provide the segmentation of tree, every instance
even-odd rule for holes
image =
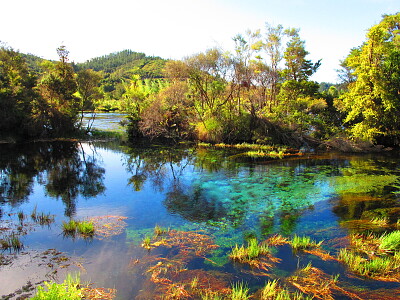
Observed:
[[[75,125],[77,121],[79,109],[79,99],[74,95],[77,90],[77,85],[73,68],[68,62],[68,55],[69,53],[64,46],[60,46],[57,50],[60,60],[43,77],[38,87],[44,102],[40,103],[40,111],[46,115],[47,124],[45,125],[49,132],[53,134],[59,134],[71,132],[75,130]]]
[[[283,57],[282,43],[283,33],[284,33],[282,25],[274,27],[266,23],[266,37],[264,45],[264,49],[269,57],[270,63],[271,74],[270,87],[270,95],[268,105],[269,112],[272,112],[272,106],[276,106],[277,104],[276,98],[278,93],[279,93],[278,84],[281,78],[279,65]]]
[[[342,96],[339,105],[347,114],[345,121],[350,128],[351,133],[354,137],[370,141],[375,142],[379,139],[385,142],[394,143],[400,143],[395,141],[399,136],[400,124],[400,13],[392,15],[384,15],[382,21],[368,30],[366,42],[358,49],[352,51],[346,60],[347,66],[353,70],[353,74],[356,78],[355,82],[350,83],[348,87],[349,91]]]
[[[84,114],[84,110],[89,110],[93,111],[94,105],[94,100],[101,98],[101,93],[99,89],[100,82],[103,77],[101,73],[94,71],[90,69],[78,71],[76,79],[78,91],[81,99],[80,103],[81,119],[80,117],[79,127],[81,127]],[[92,124],[92,122],[88,122],[87,131],[89,131]],[[93,112],[91,120],[94,121],[95,113]]]
[[[284,53],[284,56],[286,68],[283,73],[287,80],[292,80],[299,81],[308,80],[309,76],[316,72],[320,65],[320,60],[313,64],[310,60],[306,60],[306,57],[309,53],[305,49],[305,42],[301,40],[299,34],[299,29],[290,28],[285,30],[285,34],[290,37],[290,39],[287,44],[287,47]]]
[[[25,60],[22,55],[10,48],[1,45],[0,50],[0,132],[4,133],[27,134],[31,125],[32,103],[37,96],[34,90],[36,78],[29,70]]]

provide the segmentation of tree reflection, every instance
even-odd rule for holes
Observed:
[[[45,186],[46,193],[52,197],[61,198],[65,206],[65,215],[70,216],[75,213],[76,205],[76,200],[79,195],[87,198],[95,196],[103,192],[105,188],[103,183],[105,170],[99,165],[98,156],[93,148],[89,148],[88,152],[85,151],[81,144],[70,142],[52,142],[50,143],[34,143],[18,145],[2,145],[0,148],[0,198],[2,202],[15,206],[27,200],[32,191],[32,186],[36,181]]]

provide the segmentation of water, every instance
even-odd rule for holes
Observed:
[[[4,239],[13,232],[19,234],[24,247],[20,252],[3,250],[3,264],[0,268],[0,295],[8,295],[30,282],[34,285],[42,280],[62,281],[66,273],[79,271],[83,282],[90,281],[97,287],[117,289],[117,299],[154,299],[163,294],[195,295],[197,287],[191,287],[193,280],[197,280],[201,291],[225,291],[235,282],[247,282],[254,296],[267,280],[278,279],[292,290],[290,279],[295,272],[309,263],[329,276],[340,274],[340,287],[367,299],[373,299],[377,295],[387,295],[387,299],[396,299],[400,284],[362,278],[349,273],[342,264],[334,260],[325,261],[317,256],[305,253],[294,253],[288,244],[272,248],[274,257],[281,259],[266,270],[232,262],[228,256],[233,246],[244,244],[251,238],[262,241],[277,233],[289,238],[295,234],[309,236],[318,241],[324,240],[323,248],[335,256],[340,248],[348,247],[348,233],[379,232],[394,230],[399,215],[399,158],[391,156],[356,156],[332,154],[275,161],[255,161],[238,156],[235,151],[155,145],[146,147],[123,147],[115,143],[84,143],[55,142],[17,145],[0,144],[0,238]],[[70,219],[81,220],[95,218],[102,231],[90,238],[62,234],[62,222]],[[30,216],[34,212],[54,215],[54,222],[48,225],[41,225]],[[389,223],[384,226],[374,226],[362,220],[371,220],[384,215]],[[336,290],[334,299],[351,299]],[[159,226],[166,231],[155,238],[155,226]],[[150,239],[151,249],[147,250],[142,245],[146,238]],[[21,222],[17,215],[22,212],[26,215]]]
[[[86,113],[84,114],[83,123],[83,127],[86,128],[89,122],[91,124],[93,129],[111,131],[118,131],[122,129],[121,121],[125,121],[127,114],[125,113],[120,113],[111,112],[107,113]],[[93,115],[94,117],[94,122],[93,119]]]

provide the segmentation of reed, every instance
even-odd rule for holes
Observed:
[[[54,222],[54,215],[48,214],[46,214],[42,212],[42,213],[36,216],[36,222],[43,226],[44,225],[49,225]]]
[[[21,224],[23,222],[25,218],[25,213],[24,215],[23,211],[19,211],[17,214],[18,218]]]
[[[36,222],[37,214],[37,206],[36,204],[32,212],[31,213],[31,219]]]

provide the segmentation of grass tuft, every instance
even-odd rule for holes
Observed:
[[[380,237],[380,243],[379,247],[381,250],[390,251],[400,250],[400,230],[396,230],[388,234],[385,234]]]
[[[250,298],[248,286],[242,282],[238,282],[232,285],[232,289],[230,297],[231,300],[246,300]]]
[[[307,249],[316,248],[320,247],[323,241],[318,242],[318,243],[307,236],[302,236],[302,237],[295,235],[294,236],[291,242],[292,247],[295,251],[299,250],[303,250]]]

